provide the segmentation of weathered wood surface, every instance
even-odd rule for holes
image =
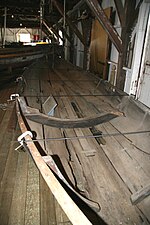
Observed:
[[[63,166],[71,182],[79,189],[79,193],[82,193],[91,200],[95,201],[100,203],[101,209],[100,215],[110,224],[115,224],[119,222],[124,223],[135,223],[140,224],[138,213],[131,204],[130,199],[131,193],[127,186],[122,181],[116,172],[115,168],[111,165],[110,160],[95,139],[83,139],[75,140],[71,139],[66,141],[60,140],[46,140],[45,142],[46,152],[59,157],[60,162]],[[38,78],[41,85],[42,94],[45,98],[52,94],[55,98],[58,104],[54,115],[59,118],[63,118],[67,119],[72,118],[81,118],[90,116],[95,114],[114,111],[113,104],[113,99],[116,97],[102,96],[103,92],[98,88],[96,88],[98,81],[89,74],[88,75],[81,71],[76,69],[70,65],[62,64],[60,63],[54,71],[49,68],[42,73],[42,78]],[[87,128],[82,129],[80,128],[71,129],[60,128],[62,129],[44,126],[44,132],[45,138],[54,138],[75,137],[92,135],[91,130]],[[97,131],[101,131],[101,125],[96,126]],[[128,179],[129,172],[125,173],[126,179]],[[110,206],[112,207],[108,208],[108,201]],[[141,206],[140,210],[145,210]],[[123,209],[121,206],[127,206]],[[143,220],[145,220],[144,216],[142,215]],[[122,213],[124,210],[124,217]],[[104,92],[104,95],[108,94]],[[112,214],[114,215],[112,219]]]
[[[144,148],[145,151],[149,151],[148,145],[145,141],[148,135],[142,135],[143,143],[140,135],[136,135],[138,142],[131,142],[129,134],[127,137],[120,134],[114,137],[110,136],[104,137],[103,145],[94,138],[90,139],[51,140],[41,140],[39,143],[46,153],[52,155],[60,170],[71,185],[81,194],[91,200],[99,203],[101,207],[101,211],[97,215],[101,217],[109,224],[149,224],[149,210],[150,206],[149,201],[149,196],[136,205],[132,205],[130,200],[131,194],[135,193],[143,187],[148,185],[149,177],[149,156],[137,149],[136,143],[141,143],[140,148]],[[102,85],[97,86],[99,81],[92,75],[74,67],[70,64],[58,61],[55,70],[51,70],[46,62],[41,62],[34,65],[24,73],[27,84],[23,93],[29,106],[42,110],[41,106],[44,100],[51,94],[55,97],[59,107],[56,107],[55,116],[61,118],[83,118],[95,114],[114,111],[115,109],[114,103],[118,101],[116,96],[107,96],[108,94],[104,89]],[[120,117],[101,125],[99,125],[91,129],[85,128],[77,128],[71,129],[49,127],[38,124],[28,120],[29,124],[37,134],[37,138],[58,138],[86,136],[102,131],[107,134],[127,131],[132,131],[137,123],[135,113],[133,122],[130,117]],[[23,221],[25,214],[19,211],[19,207],[14,207],[16,202],[20,203],[19,192],[21,193],[24,200],[26,197],[27,177],[29,165],[28,156],[24,152],[19,154],[20,160],[16,159],[18,163],[14,168],[18,167],[13,185],[12,194],[8,195],[8,191],[5,192],[5,201],[0,202],[0,214],[6,210],[10,218],[9,225],[13,220],[16,225],[18,220]],[[41,177],[39,181],[40,192],[36,184],[37,196],[40,201],[39,216],[41,223],[45,225],[54,224],[70,223],[67,217]],[[6,182],[11,178],[7,176],[11,170],[11,164],[7,163],[9,166],[8,172],[4,177],[8,179],[3,181],[3,187],[9,187],[10,182]],[[101,224],[97,217],[92,213],[92,224]],[[6,166],[7,151],[6,152],[3,144],[4,164]],[[4,118],[9,121],[5,116],[6,115],[3,111],[0,117],[2,122]],[[25,204],[23,208],[24,201],[23,199],[22,206],[24,213],[27,209]],[[20,169],[21,165],[21,159],[23,163],[23,170]],[[12,203],[6,204],[7,197],[9,200]],[[91,211],[84,212],[91,216]],[[25,181],[20,181],[22,176]],[[0,137],[2,143],[4,139]],[[3,161],[1,156],[0,163]],[[24,159],[25,154],[27,159]],[[35,209],[35,216],[37,212]]]
[[[150,195],[150,184],[148,184],[148,185],[139,190],[135,193],[132,194],[131,197],[132,204],[136,204],[140,202]]]
[[[98,212],[100,211],[100,205],[99,207],[98,203],[90,201],[90,200],[85,198],[77,192],[76,192],[74,188],[72,187],[71,186],[64,177],[60,171],[52,157],[49,154],[48,156],[44,156],[42,157],[44,161],[51,169],[62,181],[70,190],[71,191],[84,202],[88,205],[94,210]],[[77,167],[76,169],[78,169]]]
[[[120,133],[120,135],[115,137],[110,137],[105,138],[106,142],[106,145],[101,145],[103,150],[111,163],[112,163],[113,169],[118,173],[125,183],[128,190],[133,193],[140,188],[140,186],[146,185],[149,179],[148,172],[150,168],[149,163],[149,158],[143,155],[144,153],[141,155],[136,148],[134,144],[133,147],[136,151],[135,155],[133,150],[129,153],[128,148],[132,146],[130,142],[127,138],[126,141],[123,141],[123,137]],[[63,89],[62,94],[68,94],[70,102],[75,102],[78,108],[78,115],[87,116],[95,112],[101,112],[101,110],[109,110],[110,104],[113,103],[115,98],[112,96],[96,96],[98,97],[94,98],[92,96],[84,97],[70,96],[69,93],[71,93],[71,95],[79,93],[78,91],[81,90],[82,94],[91,94],[91,90],[95,94],[103,93],[100,89],[96,89],[92,86],[92,82],[88,83],[83,81],[83,76],[82,78],[82,82],[79,82],[83,73],[80,77],[80,72],[76,73],[75,70],[70,70],[66,73],[63,69],[63,66],[59,65],[56,72],[58,78],[59,75],[64,81],[70,78],[70,84],[67,80],[63,86],[59,87],[59,89],[65,88],[65,93]],[[111,121],[111,123],[116,125],[118,130],[124,130],[124,125],[129,127],[127,131],[131,130],[135,127],[136,121],[135,123],[136,114],[133,116],[134,120],[131,119],[131,117],[125,118],[119,118]],[[138,207],[143,213],[145,217],[149,219],[149,197],[143,201]],[[122,144],[127,146],[123,147],[125,148],[129,155],[132,155],[131,161],[132,165],[130,164],[129,157],[128,158],[118,152],[117,156],[114,152],[115,148],[121,149]],[[96,126],[97,130],[102,131],[107,134],[106,129],[107,125],[110,124],[109,122],[102,125]],[[71,75],[72,73],[74,81],[76,76],[80,78],[77,82],[71,82],[72,77]],[[90,134],[87,128],[82,131],[85,135]],[[108,131],[108,136],[110,132],[111,133],[118,133],[116,129]],[[64,106],[70,114],[69,107]],[[142,140],[142,138],[139,134],[139,140]],[[119,153],[120,155],[119,159],[116,158]],[[110,141],[110,145],[108,145],[108,138]],[[115,147],[114,145],[115,143],[114,140],[117,140]],[[117,164],[120,165],[117,169]],[[65,103],[66,99],[63,98]],[[108,146],[108,152],[106,150]],[[129,180],[131,182],[125,182]],[[75,148],[76,150],[80,148]],[[113,158],[115,160],[113,163]],[[102,206],[104,204],[101,202]],[[142,157],[142,160],[139,159]],[[131,168],[128,166],[131,165]],[[100,129],[103,127],[104,129]],[[74,129],[75,131],[78,129]],[[81,143],[81,139],[79,142]],[[144,165],[145,161],[146,165]],[[141,165],[143,164],[141,169]],[[81,163],[81,157],[80,160]],[[106,161],[106,159],[103,160]],[[97,172],[94,173],[97,174]]]
[[[58,202],[62,207],[64,211],[65,212],[72,223],[73,224],[83,224],[83,223],[88,225],[92,224],[88,219],[82,212],[69,196],[62,186],[61,185],[57,180],[54,175],[49,169],[39,153],[37,148],[33,142],[32,141],[31,137],[28,135],[27,136],[25,139],[26,141],[30,141],[31,142],[27,142],[27,146],[29,149],[30,154],[31,154],[34,161],[41,174],[54,195]],[[18,121],[21,129],[23,133],[27,131],[27,129],[23,121],[23,119],[19,110],[19,106],[17,103],[17,111]]]
[[[91,127],[99,124],[104,123],[112,119],[116,118],[119,114],[120,113],[104,113],[99,115],[91,116],[86,118],[68,119],[59,118],[51,116],[49,116],[39,112],[39,110],[27,106],[24,99],[20,97],[19,99],[19,103],[23,113],[26,118],[34,122],[45,125],[58,128],[82,128]],[[121,113],[120,114],[121,116]]]

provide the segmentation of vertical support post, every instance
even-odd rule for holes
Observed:
[[[3,46],[3,28],[1,26],[1,43]]]
[[[84,45],[85,43],[82,35],[76,26],[66,14],[65,19],[65,20],[69,26],[79,39],[83,44]],[[53,3],[61,15],[64,16],[64,9],[63,7],[58,0],[52,0]]]
[[[131,18],[134,17],[135,9],[136,5],[136,1],[135,0],[133,1],[127,0],[125,1],[124,10],[125,14],[124,21],[124,27],[123,25],[121,34],[122,44],[122,52],[119,52],[118,64],[117,75],[116,84],[119,89],[124,90],[124,86],[125,82],[126,74],[125,70],[123,70],[123,66],[126,66],[126,56],[129,40],[130,42],[130,37],[132,30],[133,23],[132,25],[131,20],[132,22]]]
[[[64,16],[63,23],[63,27],[65,30],[66,22],[66,0],[64,0]]]
[[[7,7],[5,7],[4,10],[4,27],[3,40],[3,48],[5,46],[6,38],[6,29],[7,15]]]
[[[53,51],[52,62],[52,67],[54,70],[55,62],[55,52],[54,43],[52,46]]]
[[[83,36],[85,40],[86,45],[84,45],[84,56],[83,67],[85,70],[89,70],[90,64],[90,48],[91,38],[92,22],[92,18],[88,18],[85,20],[81,20],[81,21]]]
[[[42,36],[42,29],[43,21],[44,7],[43,9],[44,5],[44,0],[41,0],[40,3],[40,39],[44,38]]]

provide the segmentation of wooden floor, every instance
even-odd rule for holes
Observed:
[[[116,107],[125,113],[125,117],[122,116],[104,124],[96,126],[90,129],[64,129],[52,128],[40,125],[30,122],[30,126],[35,128],[37,134],[37,138],[61,138],[58,140],[40,142],[43,149],[49,154],[55,155],[57,161],[61,161],[62,166],[64,167],[72,183],[83,195],[100,204],[101,209],[98,215],[111,225],[123,224],[142,225],[150,224],[150,196],[146,198],[140,203],[136,205],[131,204],[130,198],[133,193],[150,183],[150,146],[149,133],[145,134],[123,135],[124,132],[133,132],[143,130],[148,130],[150,126],[150,121],[147,115],[140,109],[136,106],[132,100],[125,97],[112,96],[108,90],[93,76],[62,61],[56,62],[55,66],[52,70],[48,63],[43,61],[39,63],[34,64],[24,72],[25,83],[24,90],[18,85],[14,84],[0,91],[0,126],[1,130],[0,141],[0,178],[1,182],[0,195],[0,225],[31,225],[50,225],[71,224],[56,201],[40,175],[32,160],[25,151],[14,151],[18,145],[17,138],[20,134],[15,113],[15,106],[14,102],[8,102],[10,94],[20,91],[22,95],[26,96],[27,101],[30,106],[42,109],[42,104],[51,93],[54,96],[58,104],[56,109],[55,116],[66,118],[72,118],[83,117],[103,112],[116,110]],[[103,138],[92,138],[73,140],[60,140],[65,137],[91,136],[103,132]],[[101,224],[97,222],[92,224]]]

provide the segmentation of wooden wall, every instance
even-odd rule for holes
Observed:
[[[90,71],[100,74],[105,80],[106,77],[106,68],[107,64],[108,46],[108,36],[107,34],[99,22],[95,19],[93,22],[92,27],[91,39],[90,50]],[[105,11],[106,15],[110,18],[111,12],[111,8],[106,8]]]

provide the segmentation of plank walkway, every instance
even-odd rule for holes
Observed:
[[[38,125],[33,122],[29,122],[30,127],[34,128],[38,138],[61,138],[56,141],[41,141],[40,145],[48,154],[53,155],[60,169],[64,168],[63,172],[65,176],[80,193],[95,202],[99,202],[101,209],[98,214],[106,223],[115,225],[119,224],[146,225],[150,224],[150,196],[146,198],[136,205],[132,205],[130,199],[131,195],[143,187],[149,184],[150,180],[150,148],[148,135],[143,135],[139,134],[135,136],[127,135],[123,135],[119,132],[126,132],[140,130],[139,122],[135,120],[135,115],[129,115],[135,112],[128,107],[125,117],[121,117],[101,125],[96,126],[91,129],[61,129]],[[13,151],[18,144],[15,142],[20,133],[15,116],[14,103],[9,103],[5,110],[0,109],[0,126],[1,130],[0,143],[0,177],[1,181],[0,196],[0,225],[25,225],[29,224],[38,225],[52,225],[71,224],[61,208],[54,198],[43,179],[40,175],[31,159],[26,152],[19,152]],[[29,105],[42,111],[42,104],[49,95],[53,95],[59,106],[55,109],[55,116],[65,118],[79,118],[99,113],[114,111],[118,101],[118,97],[109,96],[101,84],[97,87],[98,81],[94,76],[74,67],[70,64],[63,61],[59,61],[52,70],[45,61],[33,65],[23,73],[27,84],[23,93]],[[11,93],[15,93],[17,89],[16,85],[0,91],[0,103],[6,103]],[[81,139],[61,140],[65,137],[93,136],[94,132],[100,133],[101,131],[108,135],[98,139],[93,138]],[[114,136],[108,136],[112,133],[120,133],[120,135]],[[100,224],[97,219],[93,220],[93,224]],[[147,155],[139,149],[147,151]],[[141,128],[146,128],[144,122]]]

